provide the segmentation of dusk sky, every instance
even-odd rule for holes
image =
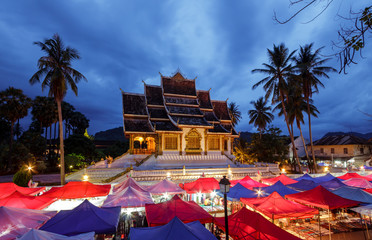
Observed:
[[[65,99],[90,119],[89,134],[107,129],[122,126],[122,105],[120,88],[127,92],[144,93],[142,80],[149,84],[161,85],[159,72],[166,76],[172,75],[178,68],[187,78],[196,78],[197,89],[206,90],[212,87],[211,94],[212,99],[233,101],[239,105],[243,118],[237,127],[238,131],[257,131],[249,122],[247,111],[253,108],[250,102],[264,95],[262,87],[252,90],[252,85],[263,78],[263,75],[250,73],[253,69],[262,67],[262,63],[267,63],[267,48],[272,49],[273,44],[285,43],[290,50],[296,50],[300,46],[314,42],[315,49],[324,46],[322,54],[326,55],[334,53],[332,49],[332,41],[338,41],[337,32],[341,24],[345,23],[337,14],[346,15],[351,6],[358,11],[370,1],[334,1],[326,11],[312,22],[305,24],[320,12],[327,0],[304,12],[287,24],[281,25],[273,21],[273,11],[277,12],[279,18],[285,19],[295,12],[298,7],[289,7],[289,1],[283,0],[249,1],[245,0],[235,1],[141,1],[104,0],[88,1],[1,1],[0,14],[0,79],[0,91],[12,86],[22,89],[31,98],[40,95],[47,95],[47,91],[42,92],[40,84],[31,86],[28,81],[37,70],[37,61],[43,54],[33,42],[50,38],[57,32],[67,45],[77,49],[80,53],[82,59],[72,63],[74,67],[85,75],[89,82],[78,83],[79,93],[78,97],[69,92]],[[320,93],[314,96],[314,103],[320,112],[319,118],[313,120],[313,133],[316,140],[329,131],[354,131],[364,133],[371,132],[371,120],[361,112],[372,113],[371,105],[372,99],[372,79],[371,75],[372,59],[372,41],[369,35],[366,47],[363,51],[363,58],[357,57],[358,64],[347,69],[348,74],[331,73],[329,79],[322,79],[326,89],[320,89]],[[276,117],[273,124],[281,128],[284,134],[288,134],[283,118]],[[339,70],[339,64],[335,58],[327,64]],[[21,121],[26,126],[31,121],[29,117]],[[304,128],[304,135],[308,138],[307,124]]]

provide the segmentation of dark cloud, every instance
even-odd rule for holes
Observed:
[[[252,69],[260,68],[262,63],[267,61],[266,49],[283,42],[293,51],[301,45],[314,42],[316,47],[325,46],[324,54],[332,54],[331,41],[337,39],[337,32],[340,22],[336,15],[350,6],[333,4],[325,13],[309,24],[301,24],[317,14],[317,9],[312,9],[286,25],[275,24],[272,20],[274,10],[284,18],[290,15],[293,9],[279,1],[234,1],[226,2],[204,1],[73,1],[3,1],[0,10],[0,30],[2,34],[0,41],[0,90],[12,86],[23,89],[30,97],[48,94],[41,92],[40,85],[30,86],[27,81],[37,69],[36,63],[42,52],[33,42],[49,38],[55,33],[59,33],[66,44],[79,50],[82,59],[74,63],[74,67],[85,75],[89,81],[79,83],[79,93],[78,98],[69,92],[65,100],[71,103],[91,120],[90,133],[122,125],[122,109],[120,89],[131,92],[143,92],[142,80],[150,84],[160,84],[159,71],[164,75],[171,75],[178,67],[189,78],[197,77],[197,88],[207,90],[212,87],[211,94],[214,99],[234,101],[239,105],[244,118],[237,128],[241,131],[256,131],[248,122],[247,112],[251,107],[250,102],[265,94],[261,88],[252,91],[253,84],[262,79],[262,75],[250,73]],[[321,137],[326,131],[355,131],[366,132],[370,131],[368,119],[361,111],[370,112],[371,93],[369,93],[372,83],[368,69],[372,62],[371,45],[366,45],[365,56],[358,65],[352,66],[347,75],[331,74],[329,80],[323,79],[326,89],[321,89],[319,94],[314,97],[315,103],[321,113],[318,118],[313,120],[314,136]],[[286,126],[282,118],[276,118],[274,124],[287,133]],[[333,60],[329,63],[337,68],[337,61]],[[304,134],[308,132],[305,125]]]

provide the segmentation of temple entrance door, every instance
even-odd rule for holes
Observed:
[[[148,137],[146,138],[147,146],[147,151],[150,153],[154,153],[155,151],[155,139],[152,137]]]
[[[201,152],[201,136],[196,129],[191,129],[189,133],[187,134],[185,138],[186,142],[186,154],[200,154]]]

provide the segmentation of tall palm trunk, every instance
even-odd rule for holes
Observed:
[[[311,150],[313,161],[314,168],[314,172],[317,173],[317,166],[315,158],[314,150],[313,145],[312,135],[311,124],[310,105],[310,101],[309,97],[306,98],[307,104],[308,121],[309,127],[309,134],[310,138]]]
[[[307,150],[305,141],[303,135],[301,126],[300,122],[296,119],[298,130],[299,128],[300,133],[304,148],[306,156],[308,161],[308,165],[310,169],[310,172],[312,167],[310,167],[311,159],[309,157],[308,152]]]
[[[287,114],[284,102],[283,92],[281,90],[280,92],[280,97],[283,111],[286,123],[292,144],[293,151],[296,159],[296,161],[299,167],[299,171],[302,172],[302,169],[300,163],[295,146],[293,135],[291,131],[290,126],[288,120]]]
[[[65,183],[65,172],[64,153],[64,149],[63,134],[63,130],[62,113],[61,104],[61,100],[57,99],[58,114],[59,126],[60,144],[60,163],[61,167],[60,169],[61,181],[61,185],[64,185]]]

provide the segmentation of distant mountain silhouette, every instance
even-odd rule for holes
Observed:
[[[95,140],[102,141],[127,141],[129,140],[125,138],[123,130],[123,127],[119,127],[111,129],[110,129],[103,131],[97,132],[94,137]]]
[[[245,141],[249,142],[251,141],[251,137],[253,133],[249,132],[240,132],[240,138],[244,139]]]
[[[371,139],[372,137],[372,132],[366,133],[364,134],[356,132],[330,132],[326,133],[323,137],[331,136],[344,135],[351,135],[359,137],[366,139]]]

